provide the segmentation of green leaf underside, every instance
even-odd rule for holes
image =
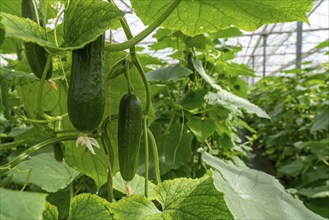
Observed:
[[[171,66],[158,69],[154,70],[150,72],[146,73],[146,78],[147,76],[148,81],[156,81],[154,82],[160,81],[164,82],[171,81],[178,81],[184,79],[184,78],[192,73],[192,71],[186,68],[179,65],[174,65],[176,66]]]
[[[251,114],[256,114],[258,117],[271,119],[270,118],[266,112],[259,107],[252,103],[246,99],[237,96],[225,90],[221,90],[216,93],[210,92],[205,96],[205,98],[210,105],[221,105],[225,107],[234,111],[236,109],[241,108]]]
[[[70,5],[68,9],[65,13],[64,28],[64,42],[62,47],[70,47],[79,48],[96,39],[100,35],[104,33],[114,22],[119,20],[123,15],[123,14],[116,6],[103,1],[85,0],[84,1],[78,0],[71,0]],[[93,15],[97,14],[97,16]]]
[[[240,108],[242,108],[251,114],[255,114],[259,117],[264,118],[270,118],[264,110],[247,100],[231,93],[223,89],[217,84],[216,84],[215,80],[210,77],[206,72],[203,67],[201,61],[196,60],[192,60],[193,65],[196,70],[205,81],[213,88],[218,91],[217,93],[209,92],[205,97],[205,98],[210,105],[221,105],[229,109],[234,112],[235,111],[236,111]]]
[[[42,215],[45,208],[46,198],[46,194],[30,192],[13,191],[8,189],[0,188],[0,219],[42,219]]]
[[[29,179],[29,183],[33,184],[40,187],[48,192],[55,192],[66,187],[79,173],[75,170],[69,167],[66,163],[62,163],[55,160],[53,153],[43,153],[32,157],[28,160],[21,162],[18,166],[19,171],[15,170],[9,171],[13,176],[13,181],[23,184],[26,180],[30,169],[32,169],[31,174]]]
[[[110,209],[113,213],[115,219],[199,219],[233,219],[225,203],[222,193],[216,190],[210,177],[205,177],[200,179],[194,179],[180,178],[178,179],[165,181],[154,188],[153,195],[156,200],[162,205],[162,211],[158,210],[152,202],[141,196],[134,196],[125,198],[116,203],[112,203]]]
[[[225,200],[231,212],[235,219],[324,219],[306,208],[301,201],[291,196],[278,181],[272,176],[262,172],[245,167],[239,167],[235,165],[226,163],[208,153],[203,153],[202,160],[215,169],[213,172],[214,183],[217,189],[224,192]]]
[[[108,207],[110,203],[104,199],[94,194],[90,194],[85,193],[77,195],[71,201],[68,220],[85,219],[101,220],[106,219],[112,219],[112,217]]]
[[[73,0],[65,13],[64,30],[64,42],[60,47],[56,47],[55,43],[53,42],[46,41],[45,32],[42,27],[32,20],[5,13],[0,13],[2,26],[4,25],[6,38],[7,37],[15,38],[27,42],[32,42],[46,48],[51,51],[56,52],[81,48],[94,40],[105,32],[114,22],[119,20],[123,15],[121,11],[115,6],[105,2],[99,1],[85,0],[83,1]],[[92,16],[97,13],[98,16]]]
[[[0,70],[0,84],[13,85],[20,85],[20,86],[31,83],[39,80],[36,78],[33,74],[29,74],[24,72],[19,71],[15,71],[1,67]]]
[[[163,22],[162,26],[174,30],[181,30],[184,34],[192,36],[209,32],[215,32],[221,29],[230,27],[232,25],[246,31],[253,31],[265,24],[284,22],[298,21],[307,22],[306,12],[310,11],[313,4],[313,0],[300,0],[297,5],[295,0],[278,1],[268,0],[255,0],[251,1],[241,0],[222,1],[206,0],[197,0],[193,1],[187,0],[183,0],[169,17]],[[172,0],[155,1],[151,0],[131,0],[132,5],[136,13],[146,25],[150,25],[172,2]]]

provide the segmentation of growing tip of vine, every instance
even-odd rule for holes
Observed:
[[[96,148],[100,149],[100,147],[97,141],[93,138],[87,136],[87,134],[83,133],[82,132],[78,138],[77,137],[76,143],[76,147],[78,147],[81,143],[82,147],[84,144],[93,155],[95,155],[96,154],[93,148],[93,146],[98,147]]]

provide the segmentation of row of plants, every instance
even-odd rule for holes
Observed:
[[[255,117],[250,117],[248,123],[255,131],[250,140],[251,146],[257,156],[266,158],[266,162],[263,162],[264,169],[274,171],[273,173],[286,187],[295,189],[297,194],[301,197],[310,208],[324,216],[329,217],[329,213],[327,208],[329,196],[329,168],[329,153],[328,149],[329,143],[329,106],[328,100],[329,96],[328,87],[329,78],[328,71],[328,63],[324,63],[320,65],[315,65],[310,62],[305,62],[302,69],[296,69],[283,72],[281,76],[275,77],[266,77],[254,85],[250,91],[249,99],[269,113],[271,120],[260,120]]]
[[[134,12],[149,27],[133,37],[123,12],[111,1],[72,0],[68,1],[43,0],[39,1],[23,0],[19,1],[3,1],[1,9],[1,54],[16,54],[17,59],[4,58],[8,63],[0,68],[1,92],[1,159],[0,218],[29,219],[212,219],[321,218],[303,205],[300,200],[289,193],[274,177],[247,167],[240,158],[246,158],[248,146],[242,144],[238,134],[241,127],[252,130],[245,121],[245,114],[254,114],[262,118],[270,118],[266,112],[246,99],[247,86],[240,76],[253,76],[255,72],[246,66],[232,62],[235,55],[242,48],[226,45],[224,38],[241,35],[241,30],[254,30],[266,23],[290,21],[308,21],[305,13],[311,9],[313,1],[304,1],[298,6],[291,7],[291,1],[284,4],[269,1],[259,5],[256,1],[247,5],[242,1],[237,1],[238,7],[228,1],[220,5],[215,1],[131,1]],[[171,56],[177,64],[171,65],[160,59],[142,53],[135,45],[161,25],[154,36],[158,41],[149,47],[154,50],[170,48],[174,51]],[[122,43],[113,43],[112,37],[107,37],[105,30],[123,28],[128,40]],[[232,19],[225,11],[239,14],[248,20]],[[252,16],[245,11],[254,9],[254,3],[261,7]],[[53,19],[53,26],[46,25]]]

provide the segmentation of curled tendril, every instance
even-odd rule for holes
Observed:
[[[84,145],[89,149],[91,153],[95,155],[95,150],[94,152],[93,146],[98,147],[96,148],[100,149],[100,147],[96,140],[93,138],[88,137],[87,134],[83,133],[82,132],[76,141],[76,147],[78,147],[81,143],[82,147]]]

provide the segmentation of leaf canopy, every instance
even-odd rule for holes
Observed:
[[[275,1],[271,0],[254,0],[252,1],[240,0],[220,1],[208,0],[183,0],[168,18],[163,22],[162,26],[172,30],[181,30],[184,34],[192,36],[209,32],[215,32],[221,29],[230,27],[231,25],[246,31],[253,31],[265,24],[296,21],[308,22],[306,13],[310,11],[313,4],[313,0],[300,0],[297,4],[296,0]],[[164,0],[160,1],[148,0],[131,0],[132,5],[136,13],[146,25],[150,25],[174,0]]]

